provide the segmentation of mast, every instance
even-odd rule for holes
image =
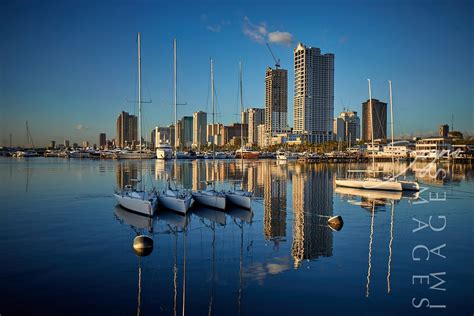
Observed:
[[[140,170],[140,177],[139,182],[141,187],[142,185],[141,183],[142,179],[142,167],[141,163],[142,163],[141,159],[142,143],[142,129],[141,108],[141,51],[140,32],[138,32],[137,40],[138,54],[138,100],[139,116],[138,121],[139,127],[138,131],[139,135],[138,134],[139,140],[139,148]]]
[[[390,98],[390,108],[391,126],[391,140],[392,146],[391,144],[392,149],[391,153],[392,163],[392,178],[395,178],[395,173],[394,158],[393,153],[394,139],[394,135],[393,116],[392,95],[392,84],[391,80],[389,80]]]
[[[176,38],[174,38],[173,41],[173,60],[174,60],[173,64],[173,68],[174,88],[174,116],[175,144],[175,161],[177,157],[176,153],[178,149],[178,143],[177,122],[177,59],[176,48],[177,50],[176,43]]]
[[[214,82],[213,65],[213,61],[211,57],[210,61],[211,79],[211,90],[212,116],[212,144],[213,158],[213,162],[214,164],[215,156],[215,151],[214,147],[215,139],[215,129],[214,131],[215,125],[214,127],[215,123],[214,102]]]
[[[240,74],[240,94],[241,122],[241,153],[242,173],[242,178],[243,176],[243,150],[244,148],[243,131],[244,118],[243,115],[244,108],[243,105],[243,94],[242,75],[242,64],[243,63],[239,62]],[[243,184],[244,183],[240,184],[243,185]]]
[[[373,113],[372,100],[371,87],[371,83],[370,79],[366,79],[368,80],[369,99],[370,114],[371,124],[371,136],[372,154],[372,165],[373,173],[375,170],[375,163],[374,146],[373,119]]]

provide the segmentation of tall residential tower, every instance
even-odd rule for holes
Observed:
[[[265,93],[265,132],[270,134],[286,131],[287,127],[288,113],[288,99],[287,95],[288,91],[287,69],[273,69],[269,66],[266,70],[265,81],[266,92]]]
[[[301,134],[309,141],[313,143],[319,143],[328,141],[332,139],[332,132],[334,112],[334,54],[321,54],[320,48],[307,47],[299,42],[294,50],[294,70],[295,74],[294,81],[294,132]]]

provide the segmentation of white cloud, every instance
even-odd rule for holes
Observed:
[[[257,25],[253,24],[248,17],[244,17],[243,24],[243,33],[248,37],[254,41],[255,41],[259,43],[264,43],[268,32],[266,25],[263,21]]]
[[[82,124],[78,124],[75,126],[75,130],[80,131],[90,129]]]
[[[290,32],[270,31],[265,22],[261,22],[257,24],[252,23],[248,17],[244,17],[243,22],[243,26],[242,30],[245,35],[254,41],[261,44],[268,42],[286,45],[289,46],[293,41],[293,36]]]
[[[268,35],[268,41],[272,43],[278,43],[283,44],[288,46],[292,44],[293,40],[293,36],[291,33],[287,32],[284,32],[277,31],[273,32],[270,32]]]
[[[216,33],[221,31],[221,26],[217,24],[215,25],[210,25],[206,26],[206,29],[212,32]]]

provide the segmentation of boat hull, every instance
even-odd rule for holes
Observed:
[[[167,160],[172,159],[172,150],[168,149],[162,149],[158,148],[156,151],[156,159]]]
[[[190,207],[192,202],[192,197],[181,199],[171,196],[167,196],[162,194],[158,196],[158,200],[160,205],[168,209],[182,214],[186,214]]]
[[[137,197],[133,197],[127,193],[115,193],[114,195],[119,205],[128,210],[137,213],[148,216],[153,216],[157,206],[157,201],[156,197],[150,197],[150,199],[142,199]]]
[[[208,192],[206,191],[198,191],[192,193],[192,196],[195,201],[200,204],[203,205],[218,209],[225,210],[226,206],[226,196],[222,194],[222,195],[217,192],[213,191]]]
[[[419,191],[420,189],[419,184],[417,182],[411,181],[398,181],[401,183],[402,187],[403,190],[410,191]]]
[[[355,180],[349,179],[338,179],[335,181],[337,186],[362,189],[371,190],[375,190],[398,191],[402,191],[402,184],[398,182],[390,181],[385,181],[374,179]]]
[[[251,209],[251,196],[250,192],[244,191],[238,191],[236,192],[227,192],[226,195],[227,200],[231,203],[237,206],[248,209]]]

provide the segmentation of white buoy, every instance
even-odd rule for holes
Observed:
[[[148,236],[144,235],[140,235],[140,236],[135,237],[133,243],[133,249],[136,255],[141,256],[148,256],[153,250],[153,239]]]
[[[342,217],[339,215],[331,217],[330,217],[327,222],[329,227],[334,230],[336,231],[340,231],[342,228],[344,223]]]

